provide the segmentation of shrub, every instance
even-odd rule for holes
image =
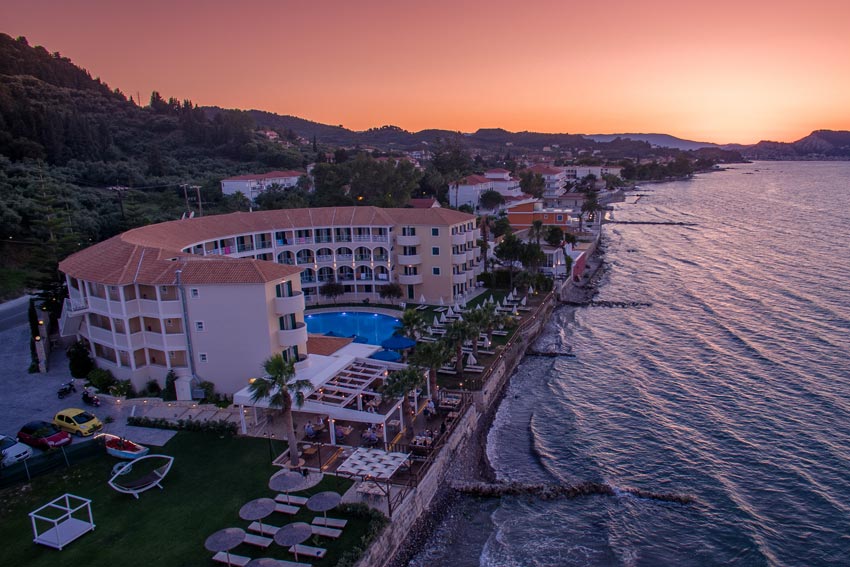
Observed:
[[[136,393],[130,381],[128,380],[124,380],[120,381],[117,381],[114,385],[109,388],[109,393],[114,396],[123,396],[129,398],[136,397]]]
[[[350,514],[363,521],[368,522],[367,528],[359,543],[341,555],[336,567],[353,567],[358,561],[369,546],[379,535],[389,521],[380,511],[373,509],[362,503],[353,503],[351,504],[342,504],[338,508],[341,512]]]
[[[159,397],[162,391],[162,389],[157,381],[151,378],[146,384],[144,392],[146,396],[155,397]]]
[[[91,371],[95,368],[95,364],[90,354],[87,344],[83,341],[77,341],[70,346],[66,353],[69,360],[69,370],[72,377],[81,379],[86,378]]]
[[[215,386],[213,382],[207,381],[202,381],[199,385],[200,388],[204,390],[204,401],[214,402],[216,400],[215,393]]]
[[[109,392],[112,386],[113,386],[118,382],[109,370],[94,368],[96,369],[91,370],[86,377],[89,384],[101,392]]]
[[[162,393],[162,397],[164,401],[172,401],[176,400],[176,389],[175,387],[176,375],[173,370],[169,370],[166,376],[165,383],[165,387]]]
[[[181,430],[210,433],[218,435],[235,435],[239,432],[237,424],[224,420],[217,420],[201,421],[188,419],[175,422],[162,418],[136,417],[127,418],[127,424],[132,426],[151,427],[151,428]]]

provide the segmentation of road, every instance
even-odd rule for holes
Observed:
[[[22,324],[27,321],[27,313],[29,296],[25,296],[0,304],[0,333]]]

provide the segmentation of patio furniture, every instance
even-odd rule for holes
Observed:
[[[297,556],[299,553],[306,556],[314,557],[319,558],[323,558],[326,554],[327,550],[324,548],[315,547],[307,545],[300,544],[289,547],[289,551]]]
[[[271,558],[260,558],[252,559],[245,567],[311,567],[310,563],[303,563]]]
[[[330,527],[339,529],[344,528],[347,524],[347,520],[341,519],[323,517],[321,518],[317,517],[312,520],[313,525]]]
[[[250,524],[248,528],[249,531],[256,532],[262,535],[267,536],[274,536],[276,532],[280,529],[278,526],[267,524],[262,524],[256,521]]]
[[[308,499],[306,506],[309,510],[316,512],[322,512],[325,518],[327,518],[327,511],[332,509],[339,505],[342,497],[339,493],[331,491],[326,491],[315,494]]]
[[[342,533],[342,530],[334,528],[324,526],[320,526],[313,524],[312,527],[312,532],[314,535],[326,537],[333,539],[336,539],[340,537]]]
[[[284,526],[275,534],[274,539],[277,544],[290,550],[295,556],[296,562],[298,559],[298,544],[301,544],[312,536],[312,528],[309,524],[302,522],[295,522]]]
[[[91,511],[91,500],[67,493],[30,513],[34,535],[34,542],[61,550],[68,544],[89,531],[93,531],[95,527]],[[52,526],[41,532],[39,528],[46,526]]]
[[[308,489],[316,485],[323,479],[323,473],[311,473],[306,476],[293,471],[281,471],[272,476],[269,481],[269,488],[275,492],[286,493],[280,494],[275,498],[281,511],[295,509],[295,512],[284,511],[283,513],[289,513],[293,514],[297,512],[298,508],[289,504],[300,503],[301,497],[290,497],[289,493]]]
[[[264,533],[262,519],[275,512],[276,502],[269,498],[260,498],[248,502],[240,508],[239,515],[241,519],[252,521],[256,520],[259,525],[259,533]],[[266,548],[271,544],[272,540],[269,538],[252,534],[247,534],[244,542]]]
[[[217,552],[213,557],[214,561],[225,563],[228,565],[236,565],[243,567],[250,561],[250,558],[242,556],[230,554],[230,550],[238,546],[244,541],[245,535],[245,531],[239,528],[225,528],[214,533],[207,538],[204,545],[208,551]]]
[[[139,469],[141,463],[147,460],[160,460],[164,463],[148,473],[136,478],[130,479],[124,478],[127,476],[125,468],[119,469],[108,482],[109,486],[119,492],[131,494],[138,500],[139,494],[155,487],[162,489],[161,482],[169,472],[175,458],[167,455],[151,455],[149,454],[138,458],[133,461],[134,468]]]

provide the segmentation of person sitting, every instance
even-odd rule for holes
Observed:
[[[425,416],[428,417],[435,415],[436,415],[436,410],[435,405],[433,401],[433,399],[429,399],[424,411],[425,411]]]
[[[335,433],[335,437],[342,439],[346,436],[346,432],[341,426],[337,425],[336,425],[334,429]]]
[[[313,427],[312,423],[308,422],[305,426],[304,430],[305,432],[305,437],[313,439],[316,435],[316,433]]]

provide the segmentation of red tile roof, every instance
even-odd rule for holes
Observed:
[[[475,185],[491,183],[493,182],[493,180],[479,175],[470,175],[460,180],[459,185]]]
[[[429,208],[433,207],[437,202],[436,198],[430,197],[432,198],[420,198],[410,199],[409,204],[411,207],[420,209]]]
[[[176,281],[176,270],[182,270],[185,283],[256,283],[272,281],[299,273],[301,269],[272,262],[214,256],[204,256],[182,253],[183,249],[206,241],[253,233],[298,228],[349,226],[393,226],[397,224],[447,226],[474,221],[474,215],[443,208],[414,209],[410,208],[385,209],[376,207],[329,207],[236,213],[172,221],[136,228],[71,255],[60,263],[60,271],[77,278],[112,285],[122,285],[131,283],[170,284]]]
[[[494,168],[486,171],[485,174],[488,173],[500,173],[498,174],[510,173],[510,171],[506,169],[500,168]]]
[[[555,175],[560,174],[565,172],[565,169],[544,164],[536,164],[528,168],[528,170],[534,173],[538,173],[542,175]]]
[[[315,334],[309,334],[307,342],[307,352],[310,354],[315,354],[327,356],[331,356],[340,349],[354,341],[353,337],[348,338],[332,337]]]

